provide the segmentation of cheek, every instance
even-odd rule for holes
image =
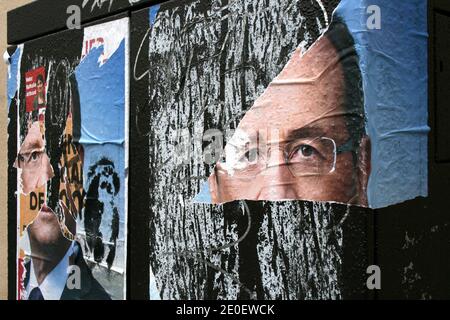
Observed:
[[[353,154],[349,152],[344,154],[343,154],[337,158],[336,164],[336,168],[335,173],[339,176],[341,177],[342,183],[346,184],[347,185],[353,185],[354,183],[354,177],[355,167],[354,163]]]
[[[329,179],[333,179],[329,183],[329,184],[339,200],[337,201],[343,201],[348,200],[348,197],[352,196],[355,186],[356,181],[354,175],[355,170],[353,162],[353,157],[351,153],[347,153],[338,157],[336,163],[336,168],[334,172],[330,175]],[[345,198],[342,200],[341,197]]]
[[[239,179],[231,175],[224,173],[226,174],[219,174],[219,179],[218,177],[217,183],[218,191],[221,193],[227,193],[236,195],[240,195],[245,194],[248,189],[249,183],[248,181],[243,179]]]
[[[219,172],[218,175],[217,183],[212,183],[214,185],[214,189],[215,190],[211,189],[213,197],[218,197],[218,202],[226,202],[241,199],[252,199],[256,197],[257,192],[255,189],[255,181],[250,180],[240,179],[233,175],[229,175],[228,173],[224,172]],[[215,180],[217,177],[215,174],[213,177]]]
[[[22,170],[22,176],[23,182],[28,184],[32,183],[36,180],[37,180],[39,172],[37,172],[37,171],[34,167],[25,165],[23,169]]]
[[[352,155],[351,154],[341,155],[337,161],[335,171],[329,174],[324,175],[299,178],[295,186],[298,197],[302,199],[316,201],[329,201],[346,202],[351,198],[354,192],[354,182],[353,173],[354,171]]]

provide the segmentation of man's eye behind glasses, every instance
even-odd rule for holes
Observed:
[[[31,165],[31,166],[39,164],[41,159],[44,152],[45,151],[34,151],[32,152],[27,154],[23,154],[19,153],[18,156],[19,167],[23,168],[24,165]]]
[[[263,170],[265,159],[266,158],[263,151],[259,148],[255,147],[248,150],[239,158],[238,165],[234,168],[241,176],[244,175],[248,177],[253,177]]]
[[[291,151],[288,156],[287,161],[290,169],[294,176],[323,175],[330,173],[334,170],[336,155],[336,150],[334,141],[332,139],[324,138],[318,138],[311,141],[298,143]]]
[[[45,151],[39,151],[41,150],[32,152],[29,158],[28,162],[33,165],[37,165],[40,164],[40,159],[41,161],[42,156]]]
[[[258,163],[261,159],[261,152],[257,147],[245,150],[238,150],[240,149],[231,145],[228,145],[225,151],[218,162],[222,166],[230,170],[240,172],[246,172],[257,167]]]
[[[315,148],[309,145],[303,144],[296,148],[293,156],[290,160],[296,161],[294,160],[297,158],[302,158],[300,159],[306,158],[310,158],[314,156],[317,156],[318,152]]]
[[[255,148],[249,150],[241,157],[241,161],[243,161],[249,164],[254,164],[260,160],[260,153],[259,149]]]
[[[30,159],[33,161],[34,161],[38,160],[39,156],[39,152],[35,151],[36,152],[32,152]]]

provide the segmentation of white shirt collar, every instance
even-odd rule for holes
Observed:
[[[29,295],[34,288],[39,287],[45,300],[60,300],[60,299],[65,288],[68,276],[69,260],[70,256],[74,253],[75,241],[72,241],[72,243],[65,255],[58,264],[45,278],[43,282],[39,286],[34,270],[33,262],[31,258],[30,269],[30,276],[28,284],[26,290],[28,299]]]

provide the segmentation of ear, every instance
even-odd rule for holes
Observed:
[[[371,142],[369,136],[364,136],[361,140],[359,148],[358,160],[357,165],[356,172],[357,170],[358,179],[357,192],[359,201],[358,202],[359,205],[366,207],[368,206],[368,200],[367,191],[368,183],[371,171]]]

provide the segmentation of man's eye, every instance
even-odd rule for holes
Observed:
[[[244,155],[241,160],[244,160],[251,163],[257,162],[259,155],[259,150],[255,148],[255,149],[248,150]]]
[[[313,147],[309,145],[304,144],[297,147],[292,154],[291,159],[295,161],[296,159],[298,160],[306,158],[311,158],[315,156],[319,155],[319,152]]]
[[[312,147],[308,145],[302,145],[301,147],[300,145],[299,152],[300,152],[302,156],[306,157],[310,157],[315,153],[315,149]]]
[[[37,160],[38,156],[38,153],[37,152],[33,152],[31,156],[32,161],[33,160]]]
[[[23,155],[19,154],[19,156],[18,157],[20,162],[24,162],[25,161],[25,157],[24,159]]]

